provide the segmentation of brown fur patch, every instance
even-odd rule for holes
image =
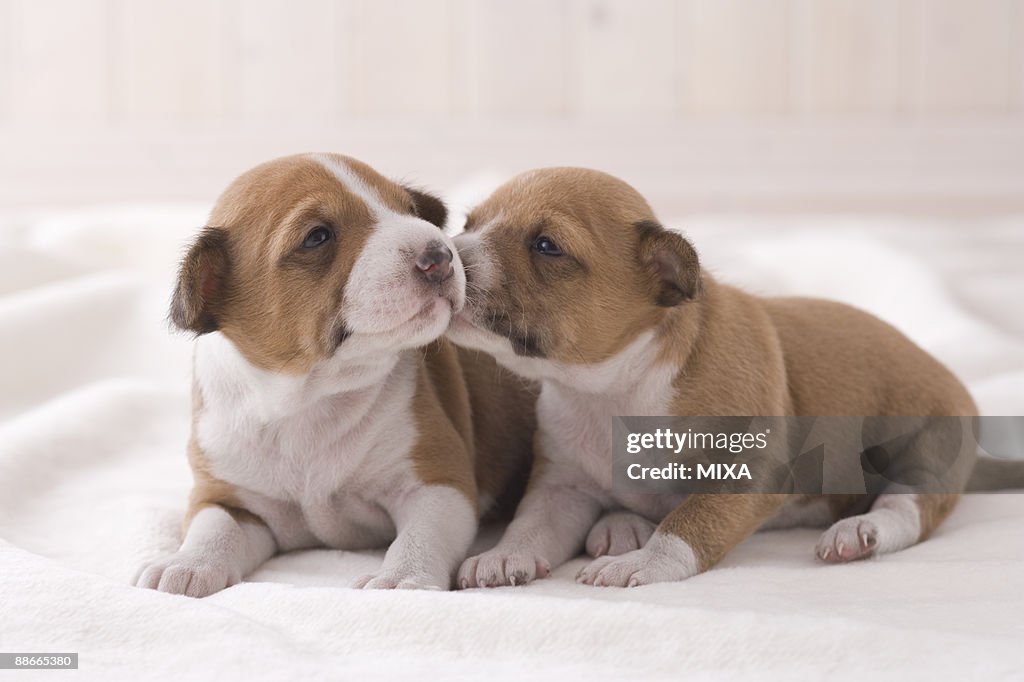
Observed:
[[[478,491],[497,504],[491,505],[497,510],[508,495],[518,500],[516,489],[522,487],[521,480],[529,469],[534,422],[535,387],[512,376],[498,367],[489,356],[458,350],[446,340],[438,340],[424,350],[424,366],[419,379],[413,407],[420,436],[414,448],[413,457],[419,478],[425,483],[450,485],[463,492],[474,505],[478,505]]]
[[[476,482],[481,495],[492,502],[489,510],[484,510],[484,518],[488,520],[509,518],[522,495],[530,471],[533,454],[533,439],[536,428],[535,406],[539,390],[535,383],[518,377],[502,367],[489,355],[458,347],[458,357],[468,389],[474,433]]]
[[[780,510],[788,497],[784,495],[726,495],[698,494],[689,496],[681,505],[668,514],[658,527],[659,531],[680,537],[690,545],[698,559],[702,572],[714,565],[741,541],[754,532],[762,523]]]
[[[915,500],[919,510],[921,531],[918,540],[922,541],[928,538],[943,520],[953,511],[959,500],[959,495],[949,494],[922,494],[917,496]]]
[[[676,326],[664,335],[684,367],[677,378],[672,414],[805,415],[970,415],[977,412],[973,402],[961,383],[943,366],[886,323],[846,305],[813,299],[761,299],[715,281],[705,273],[705,293],[695,305],[668,314]],[[730,519],[727,530],[710,515],[683,510],[702,508],[682,506],[665,520],[662,529],[684,536],[709,568],[722,554],[722,547],[739,542],[778,509],[772,504],[761,505],[739,502],[723,518]],[[933,496],[921,496],[922,540],[953,509],[957,495]],[[874,498],[861,495],[824,496],[836,519],[867,511]],[[700,325],[695,327],[689,313],[700,308]],[[723,496],[722,505],[732,506],[735,495]]]
[[[808,503],[818,499],[825,498],[834,521],[850,516],[860,514],[866,512],[869,508],[872,501],[870,497],[865,495],[846,495],[827,495],[807,496]]]
[[[412,456],[418,477],[425,485],[448,485],[462,492],[474,507],[478,507],[477,489],[473,471],[474,446],[472,425],[469,418],[468,397],[455,351],[447,342],[441,340],[427,347],[417,380],[417,386],[413,401],[413,411],[419,437],[413,448]]]

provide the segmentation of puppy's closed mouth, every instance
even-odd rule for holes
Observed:
[[[461,312],[452,318],[452,325],[463,325],[470,328],[499,336],[507,339],[510,343],[514,352],[519,356],[540,358],[545,356],[540,337],[515,328],[508,314],[503,312],[491,311],[474,315],[472,309],[467,305]]]
[[[449,313],[453,313],[456,308],[456,304],[451,296],[439,293],[436,297],[432,297],[413,315],[395,328],[398,329],[410,323],[420,321],[430,317],[437,313],[439,305],[446,304]]]
[[[526,357],[544,357],[544,353],[541,349],[539,339],[535,336],[523,334],[509,334],[507,337],[512,345],[514,351],[519,355]]]
[[[415,333],[427,324],[429,320],[440,313],[439,307],[445,307],[453,320],[456,309],[456,304],[450,296],[440,295],[431,297],[411,314],[396,322],[385,329],[365,330],[352,330],[346,329],[347,334],[344,338],[356,334],[387,337],[399,333]]]

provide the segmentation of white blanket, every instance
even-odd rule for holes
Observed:
[[[567,678],[606,679],[864,679],[865,673],[895,679],[1021,679],[1024,671],[1024,495],[969,496],[931,540],[895,555],[847,566],[820,566],[812,557],[817,530],[763,532],[745,542],[716,569],[687,581],[625,590],[576,586],[572,578],[584,560],[578,559],[531,586],[447,593],[355,591],[345,585],[380,562],[382,552],[304,551],[274,558],[242,584],[200,601],[128,587],[134,569],[145,559],[174,548],[191,480],[184,454],[189,418],[188,392],[190,341],[168,332],[164,317],[176,260],[192,231],[204,221],[206,207],[152,205],[13,216],[0,224],[0,651],[80,652],[80,669],[75,679],[475,679]],[[952,367],[969,384],[985,414],[1024,414],[1023,221],[1006,219],[959,224],[824,218],[748,220],[717,217],[677,223],[691,234],[707,265],[721,277],[761,292],[828,296],[861,305],[894,323]]]

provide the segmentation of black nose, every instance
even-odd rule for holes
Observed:
[[[452,271],[451,264],[454,255],[451,250],[442,243],[437,241],[430,243],[418,257],[416,261],[417,268],[428,281],[435,283],[439,283],[448,277]]]

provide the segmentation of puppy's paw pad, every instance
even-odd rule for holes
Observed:
[[[695,572],[686,562],[645,548],[616,557],[608,556],[600,557],[581,569],[576,578],[577,582],[600,587],[633,587],[655,583],[680,581],[692,576]]]
[[[550,572],[550,565],[547,560],[531,552],[515,550],[507,551],[495,549],[467,559],[460,567],[457,578],[457,584],[460,588],[514,586],[524,585],[538,578],[546,577]]]
[[[365,575],[358,579],[352,586],[357,589],[377,590],[408,589],[435,590],[441,591],[448,590],[450,586],[448,576],[431,576],[425,573],[418,573],[413,571],[391,570],[381,570],[374,574]]]
[[[587,564],[580,569],[575,578],[576,582],[583,584],[593,585],[596,578],[603,568],[615,560],[615,556],[605,555],[597,558]]]
[[[230,563],[217,558],[184,552],[177,552],[147,564],[140,568],[133,583],[137,586],[167,593],[199,598],[207,596],[239,582],[241,577]]]
[[[645,545],[655,530],[655,525],[644,517],[631,512],[621,511],[606,514],[595,524],[588,535],[585,546],[587,553],[596,558],[606,555],[617,556],[639,549]]]
[[[823,533],[817,544],[815,551],[817,558],[826,563],[845,563],[867,558],[874,555],[878,545],[878,530],[875,524],[861,516],[843,519],[837,522]]]

